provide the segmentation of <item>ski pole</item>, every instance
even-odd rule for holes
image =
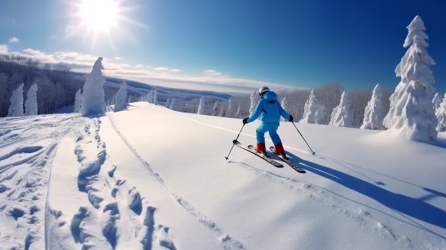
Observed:
[[[234,141],[237,141],[245,125],[244,123],[237,137]],[[230,158],[228,158],[230,154],[231,153],[234,146],[234,142],[233,144],[230,151],[229,152],[228,156],[224,158],[227,160]]]
[[[305,142],[311,151],[314,156],[315,154],[315,153],[311,148],[303,136],[294,123],[293,121],[292,123],[298,132]]]

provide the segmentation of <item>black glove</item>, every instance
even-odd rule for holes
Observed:
[[[291,122],[293,122],[293,116],[291,114],[289,120]]]
[[[247,124],[248,123],[248,119],[250,118],[244,118],[243,120],[243,124]]]

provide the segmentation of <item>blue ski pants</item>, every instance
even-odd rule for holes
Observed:
[[[275,146],[278,143],[282,141],[277,133],[277,131],[279,126],[279,122],[262,122],[262,124],[257,128],[256,133],[257,142],[260,143],[265,143],[265,138],[264,134],[267,132],[269,132],[269,134]]]

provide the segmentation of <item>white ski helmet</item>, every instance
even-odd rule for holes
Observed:
[[[271,90],[267,87],[265,86],[259,89],[259,95],[261,96],[267,92],[268,92]]]

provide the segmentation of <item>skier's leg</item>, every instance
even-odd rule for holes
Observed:
[[[256,133],[257,145],[256,150],[257,152],[262,153],[265,151],[265,138],[264,134],[268,131],[265,127],[263,123],[257,128]]]
[[[271,138],[275,146],[276,145],[279,143],[281,143],[281,140],[277,132],[278,126],[270,126],[268,131]]]
[[[272,140],[275,146],[275,151],[276,153],[284,156],[285,158],[285,152],[283,146],[281,142],[281,140],[277,132],[278,127],[278,123],[276,126],[271,126],[269,129],[269,133]]]

